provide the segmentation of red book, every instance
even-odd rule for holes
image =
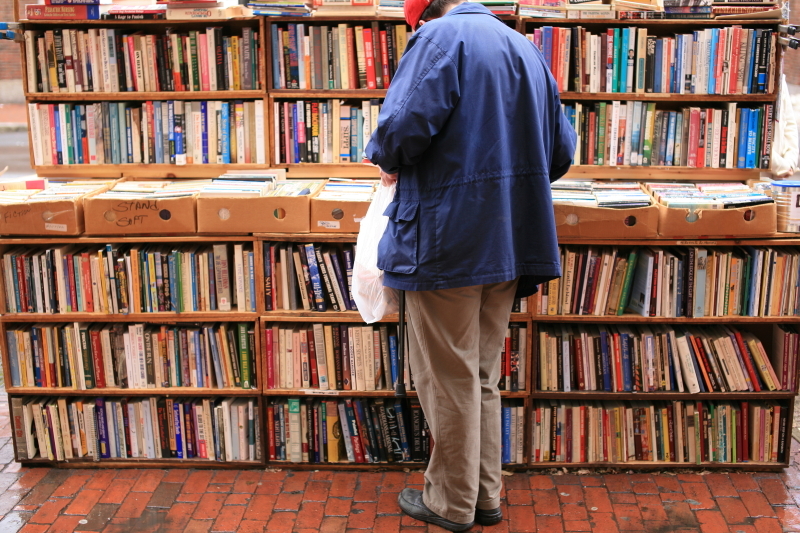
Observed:
[[[690,339],[693,344],[694,351],[697,357],[699,365],[705,381],[708,391],[711,392],[718,390],[715,386],[716,382],[711,369],[710,364],[703,349],[702,341],[696,337],[690,335]]]
[[[318,370],[317,367],[316,353],[313,328],[308,328],[307,335],[307,341],[309,362],[310,374],[310,384],[312,388],[319,388]]]
[[[742,450],[741,461],[748,461],[750,457],[750,421],[749,404],[746,400],[741,403],[741,410]]]
[[[504,340],[503,355],[503,376],[506,380],[510,379],[511,373],[511,340],[510,336],[506,336]]]
[[[93,296],[92,291],[88,289],[91,285],[91,272],[89,254],[86,252],[81,253],[80,259],[82,276],[82,286],[87,288],[87,290],[82,291],[85,304],[85,312],[94,312]]]
[[[356,89],[360,88],[359,84],[356,51],[354,30],[351,26],[346,29],[346,43],[347,63],[350,88],[352,89]]]
[[[90,330],[91,349],[92,353],[96,388],[106,388],[103,359],[102,343],[101,342],[99,330]]]
[[[588,446],[586,444],[586,406],[581,404],[580,409],[580,425],[579,430],[580,438],[580,442],[579,446],[580,450],[580,462],[587,462],[586,450]]]
[[[596,124],[597,113],[594,111],[589,112],[589,138],[587,159],[586,163],[592,165],[596,164],[595,160]]]
[[[27,287],[24,265],[24,256],[16,256],[16,272],[19,289],[20,309],[19,307],[18,312],[32,312],[33,310],[29,308],[28,304]]]
[[[603,432],[604,436],[608,437],[610,434],[610,423],[608,411],[607,409],[602,409],[602,416]],[[606,442],[603,443],[603,461],[608,463],[609,459],[609,449],[608,442],[610,441],[606,437]]]
[[[727,41],[727,35],[728,29],[723,28],[719,30],[719,41],[720,45],[717,46],[715,62],[715,70],[714,77],[715,75],[714,94],[721,94],[724,92],[722,88],[723,83],[723,62],[725,58],[725,44]]]
[[[738,330],[734,330],[734,334],[745,364],[746,369],[754,388],[754,392],[759,392],[763,389],[761,389],[753,360],[752,355]]]
[[[669,404],[667,407],[668,427],[668,439],[665,439],[665,442],[668,442],[670,456],[670,460],[674,462],[677,461],[677,457],[675,439],[675,428],[674,417],[673,404]]]
[[[361,434],[361,425],[355,408],[351,399],[345,399],[345,409],[348,419],[346,422],[350,425],[352,446],[354,454],[355,463],[362,463],[366,462]]]
[[[270,263],[271,291],[270,296],[266,303],[268,311],[277,309],[276,296],[278,288],[277,282],[276,263],[276,245],[270,245]]]
[[[373,43],[372,30],[369,28],[364,28],[363,31],[364,51],[366,67],[367,85],[367,89],[376,89],[377,87],[375,63],[375,52],[373,49]]]
[[[699,116],[699,123],[696,162],[696,168],[704,168],[706,161],[706,145],[708,141],[707,136],[708,123],[712,117],[709,116],[707,108],[706,110],[701,109]]]
[[[699,418],[699,428],[700,441],[699,445],[700,449],[700,455],[698,459],[701,463],[707,460],[706,440],[707,432],[706,413],[703,408],[703,402],[698,401],[695,408]]]
[[[269,405],[267,409],[267,425],[268,447],[269,460],[277,460],[276,453],[275,432],[274,409],[274,405]]]
[[[687,166],[691,168],[696,168],[698,159],[698,147],[700,127],[700,112],[699,108],[690,108],[689,130]]]
[[[728,94],[735,94],[737,91],[739,52],[739,44],[741,41],[741,26],[732,26],[733,35],[732,37],[731,58],[729,65],[729,79]]]
[[[267,385],[268,389],[275,389],[275,372],[274,363],[273,340],[273,332],[272,328],[266,327],[264,338],[265,338],[263,351],[266,355],[267,365]]]
[[[67,270],[64,274],[70,278],[69,290],[70,294],[68,296],[69,301],[73,312],[78,312],[77,295],[76,285],[78,280],[76,278],[74,274],[74,257],[71,253],[66,255]]]
[[[616,332],[612,335],[612,341],[611,345],[617,379],[617,392],[623,392],[624,390],[623,375],[621,363],[620,335]]]
[[[564,460],[567,462],[573,462],[573,415],[573,409],[570,407],[566,407],[565,410],[566,429],[565,442],[565,456]]]
[[[387,34],[385,30],[381,30],[380,33],[381,61],[382,65],[382,73],[384,84],[384,88],[388,89],[390,84],[390,71],[388,55],[388,47]]]
[[[99,5],[53,5],[29,4],[25,6],[25,18],[32,20],[95,20],[100,18]]]
[[[573,338],[573,345],[574,363],[573,368],[577,378],[577,386],[578,390],[586,390],[585,377],[583,363],[582,344],[580,338]]]

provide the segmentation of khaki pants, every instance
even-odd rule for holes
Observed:
[[[426,506],[438,515],[457,523],[467,523],[473,520],[475,508],[494,509],[500,506],[501,476],[501,401],[498,386],[501,369],[501,351],[509,321],[517,280],[507,282],[433,291],[406,291],[407,309],[409,325],[409,361],[416,389],[435,444],[426,472],[423,499]]]

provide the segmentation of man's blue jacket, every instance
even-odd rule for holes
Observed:
[[[566,174],[575,150],[575,133],[561,110],[557,86],[539,50],[521,34],[508,27],[481,4],[462,3],[442,17],[424,24],[410,39],[381,110],[378,126],[365,150],[366,157],[388,173],[399,172],[396,196],[385,212],[390,220],[379,246],[378,267],[385,271],[385,286],[415,291],[453,288],[507,281],[521,276],[517,297],[534,293],[536,284],[561,276],[549,183]]]

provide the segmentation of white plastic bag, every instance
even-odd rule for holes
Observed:
[[[379,321],[386,315],[398,312],[398,290],[383,286],[383,271],[377,268],[378,246],[388,224],[388,217],[382,215],[394,197],[395,191],[395,185],[387,186],[379,185],[365,217],[361,220],[353,269],[352,288],[353,298],[362,317],[366,323],[373,323]]]

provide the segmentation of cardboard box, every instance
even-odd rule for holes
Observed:
[[[772,236],[776,233],[776,207],[774,203],[731,209],[712,209],[700,210],[693,212],[686,208],[670,208],[658,202],[658,234],[663,237],[683,238],[688,237],[739,237]]]
[[[0,204],[0,234],[5,235],[74,236],[84,233],[84,201],[89,195],[98,193],[106,190],[110,187],[112,182],[98,182],[97,190],[89,193],[71,198],[50,197],[36,201],[35,190],[30,191],[31,195],[20,199],[20,202]]]
[[[622,209],[555,204],[554,211],[557,233],[558,237],[603,238],[625,239],[634,238],[648,238],[657,236],[658,222],[658,208],[654,206]]]
[[[360,221],[366,214],[371,202],[367,201],[354,201],[311,198],[311,216],[310,223],[311,231],[322,233],[358,233],[360,229]]]
[[[70,236],[81,235],[84,231],[84,201],[83,197],[68,200],[28,201],[23,203],[0,205],[0,235],[47,235]]]
[[[170,234],[196,233],[196,195],[171,198],[145,199],[131,200],[112,198],[98,198],[96,193],[85,197],[84,204],[85,234],[90,235]]]

